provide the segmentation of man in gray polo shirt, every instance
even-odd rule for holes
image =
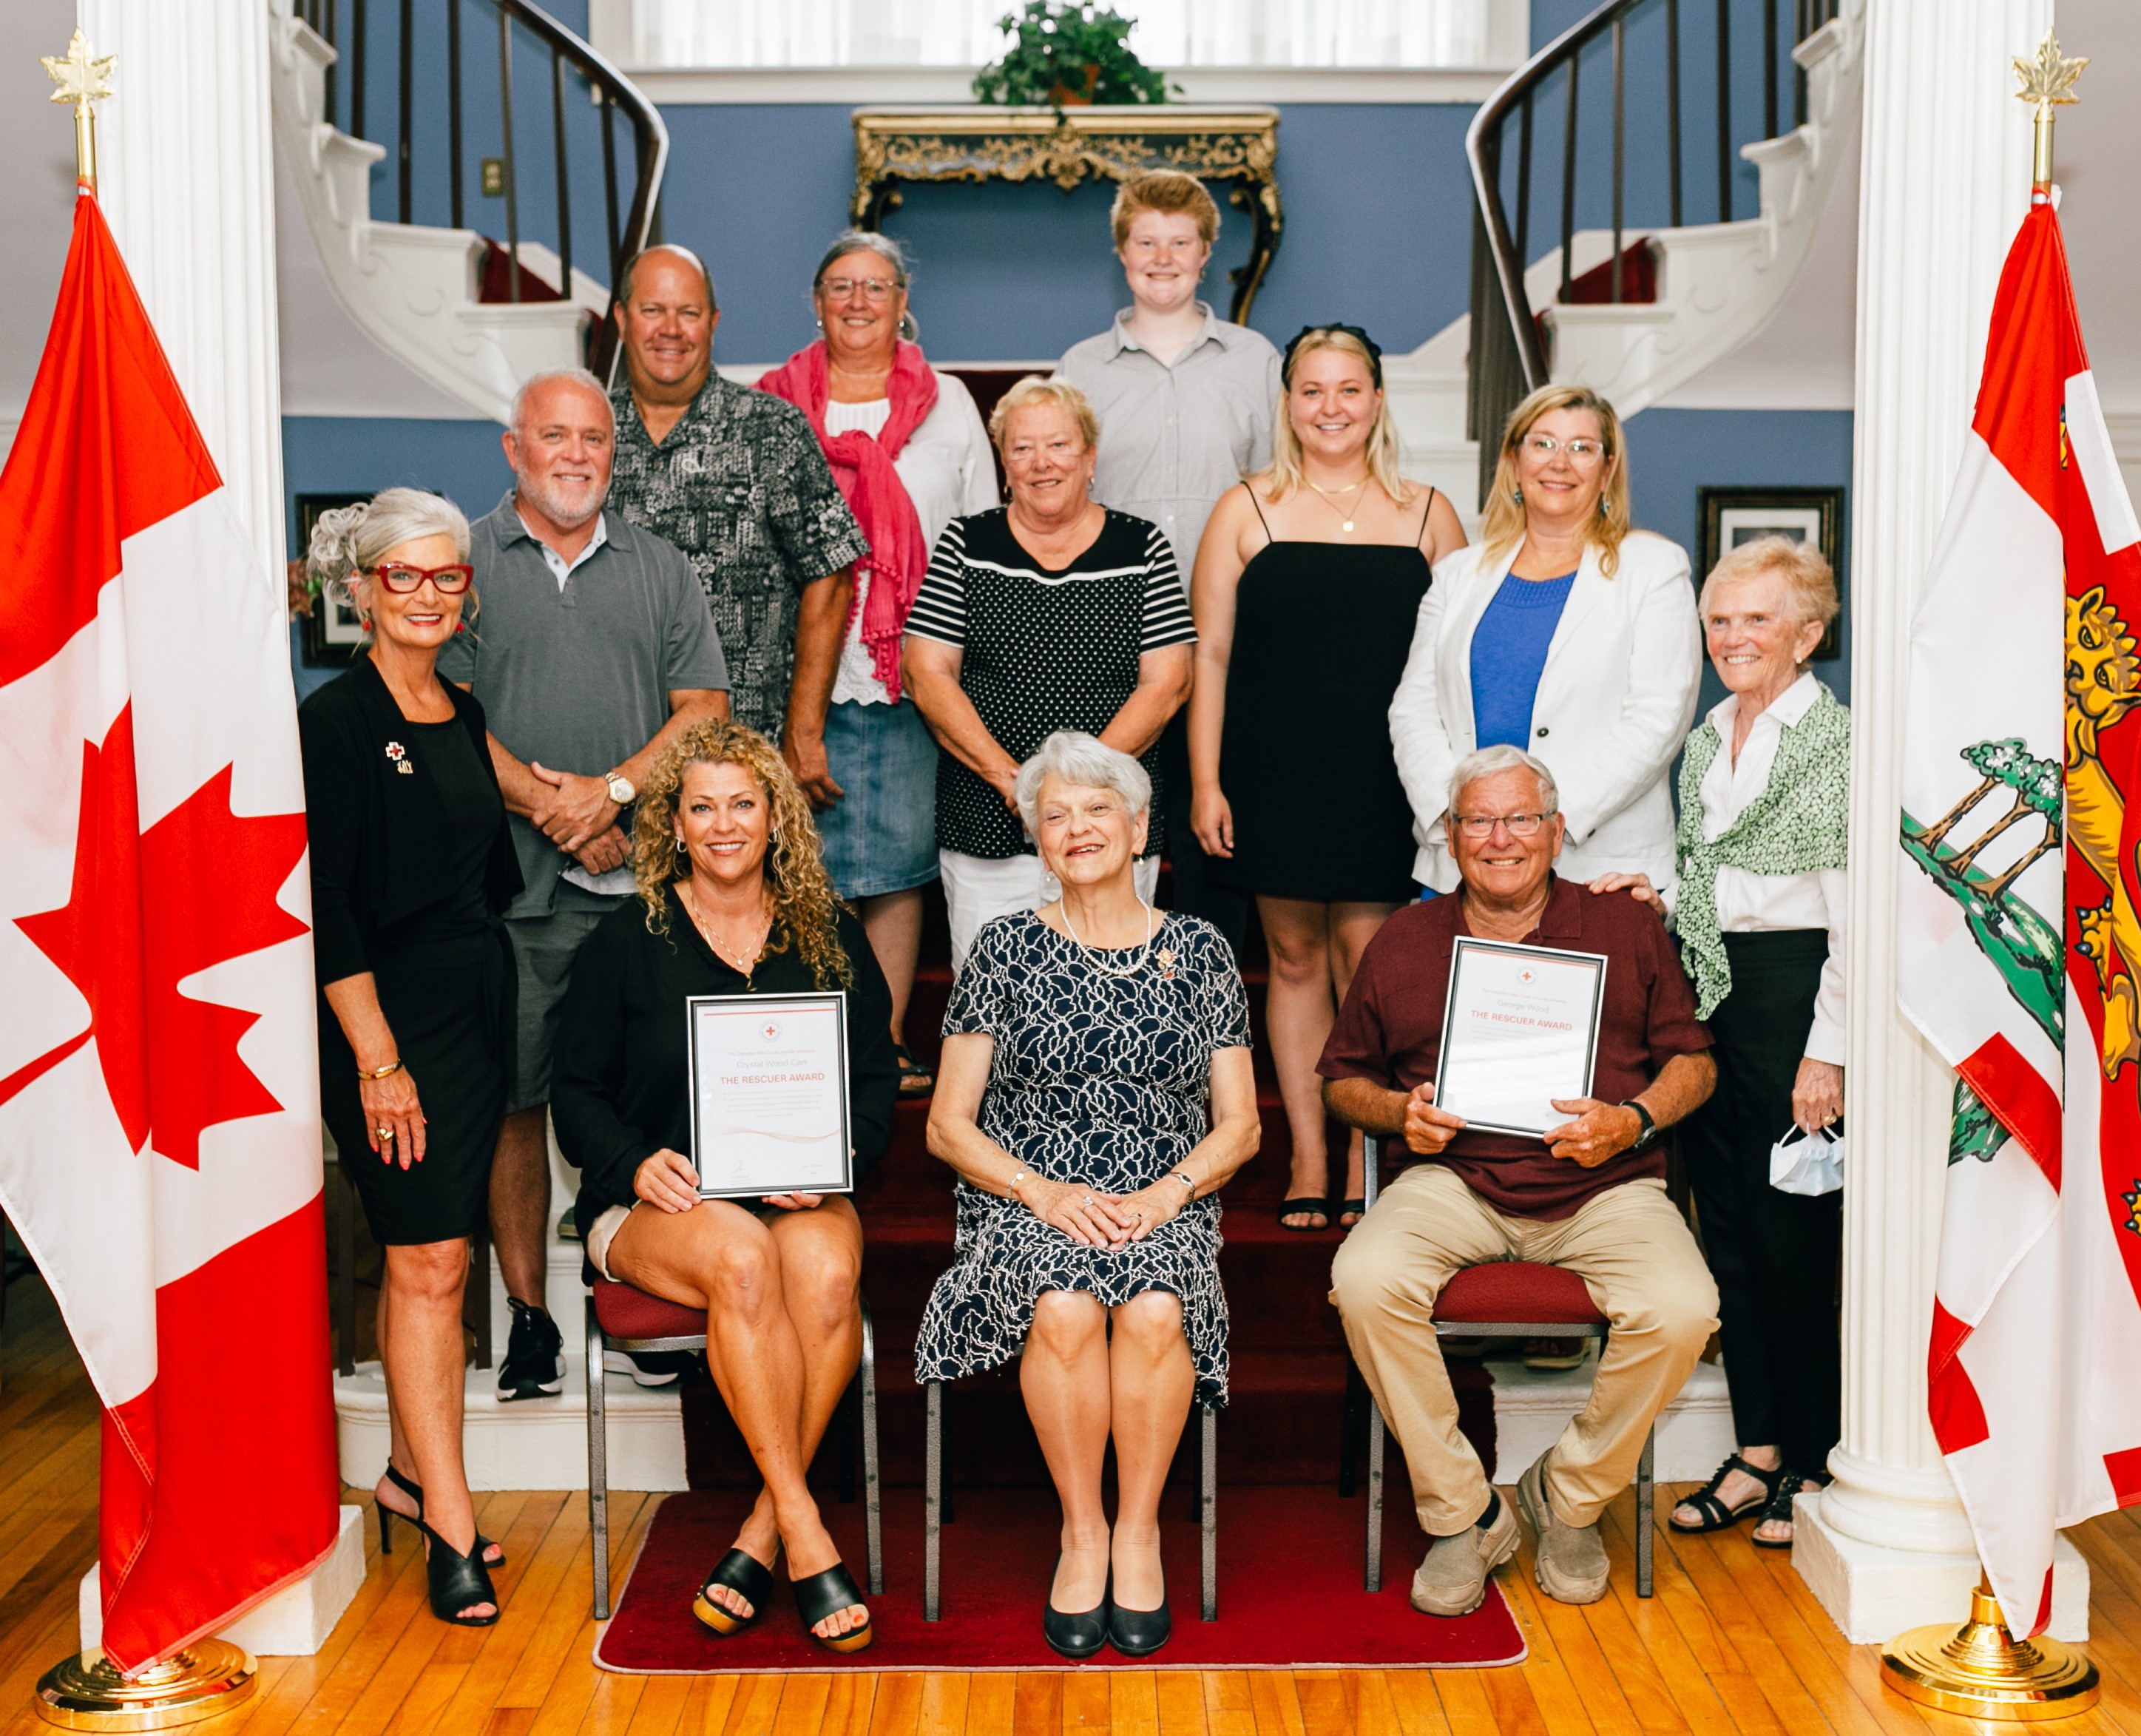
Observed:
[[[568,370],[536,376],[520,388],[503,442],[517,483],[497,509],[470,527],[475,596],[467,632],[449,642],[439,658],[440,674],[471,690],[484,707],[525,889],[506,915],[519,973],[516,1081],[496,1148],[490,1186],[490,1224],[514,1320],[498,1383],[501,1398],[529,1398],[563,1389],[562,1335],[544,1307],[549,1177],[544,1133],[553,1047],[573,956],[598,922],[634,890],[628,861],[628,809],[660,751],[696,722],[728,715],[728,672],[704,594],[687,560],[662,538],[605,514],[615,433],[608,398],[591,373]]]

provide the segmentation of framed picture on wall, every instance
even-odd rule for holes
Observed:
[[[1767,535],[1778,535],[1819,547],[1834,572],[1841,601],[1845,582],[1842,535],[1844,491],[1841,486],[1755,488],[1704,486],[1698,489],[1700,547],[1696,584],[1729,550]],[[1815,660],[1833,659],[1841,655],[1841,612],[1814,652]]]
[[[308,668],[346,667],[352,659],[365,635],[362,624],[353,608],[322,593],[314,597],[310,614],[303,617],[303,662]],[[322,515],[334,509],[370,501],[370,493],[299,494],[294,497],[298,549],[302,552],[309,549],[313,530]]]

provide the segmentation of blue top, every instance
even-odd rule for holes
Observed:
[[[1475,628],[1470,647],[1470,671],[1477,748],[1509,744],[1529,752],[1532,712],[1548,650],[1576,577],[1574,573],[1541,581],[1506,576]]]

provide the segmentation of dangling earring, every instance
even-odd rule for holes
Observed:
[[[1511,497],[1513,503],[1519,506],[1523,504],[1523,498],[1521,486],[1513,486],[1511,492]]]

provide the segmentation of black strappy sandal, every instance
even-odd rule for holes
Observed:
[[[1322,1196],[1300,1196],[1282,1200],[1277,1207],[1277,1218],[1282,1229],[1298,1234],[1322,1233],[1331,1228],[1331,1216],[1328,1199]],[[1322,1221],[1312,1224],[1294,1224],[1285,1221],[1288,1217],[1311,1214],[1318,1216]]]
[[[1703,1488],[1675,1505],[1693,1507],[1704,1517],[1700,1523],[1686,1526],[1669,1514],[1668,1528],[1681,1534],[1708,1534],[1731,1528],[1749,1514],[1768,1508],[1785,1473],[1781,1468],[1767,1471],[1752,1466],[1735,1453],[1727,1458]],[[1738,1507],[1728,1509],[1716,1493],[1726,1477],[1737,1469],[1763,1485],[1764,1493]]]
[[[480,1539],[465,1556],[458,1552],[427,1524],[418,1521],[417,1528],[431,1542],[426,1561],[429,1604],[435,1616],[450,1625],[467,1627],[487,1627],[499,1621],[500,1602],[480,1557]],[[468,1615],[460,1613],[471,1605],[490,1603],[492,1613],[483,1615]]]
[[[701,1623],[716,1634],[729,1638],[756,1624],[765,1614],[773,1591],[771,1566],[760,1563],[739,1547],[729,1551],[709,1573],[694,1600],[692,1611]],[[706,1594],[717,1586],[737,1593],[752,1605],[752,1615],[743,1616],[712,1600]]]
[[[1784,1472],[1761,1513],[1755,1532],[1750,1534],[1750,1540],[1755,1546],[1769,1549],[1791,1549],[1795,1536],[1794,1498],[1798,1493],[1809,1490],[1817,1492],[1827,1487],[1827,1482],[1814,1482],[1798,1472]],[[1767,1540],[1758,1534],[1760,1523],[1775,1522],[1794,1526],[1794,1537]]]
[[[375,1501],[379,1517],[381,1555],[391,1553],[390,1520],[399,1517],[404,1524],[422,1527],[426,1497],[421,1484],[401,1473],[390,1460],[384,1474],[390,1482],[416,1502],[417,1512],[413,1519]],[[487,1571],[504,1567],[507,1559],[501,1546],[478,1533],[475,1546]]]
[[[845,1654],[864,1650],[873,1643],[875,1631],[866,1610],[864,1624],[835,1637],[824,1637],[815,1631],[816,1624],[844,1609],[864,1605],[863,1595],[844,1564],[838,1563],[819,1573],[790,1582],[800,1617],[813,1640],[833,1652]]]
[[[933,1094],[935,1075],[920,1064],[905,1043],[895,1043],[895,1057],[898,1064],[898,1095],[903,1099],[918,1099]]]

